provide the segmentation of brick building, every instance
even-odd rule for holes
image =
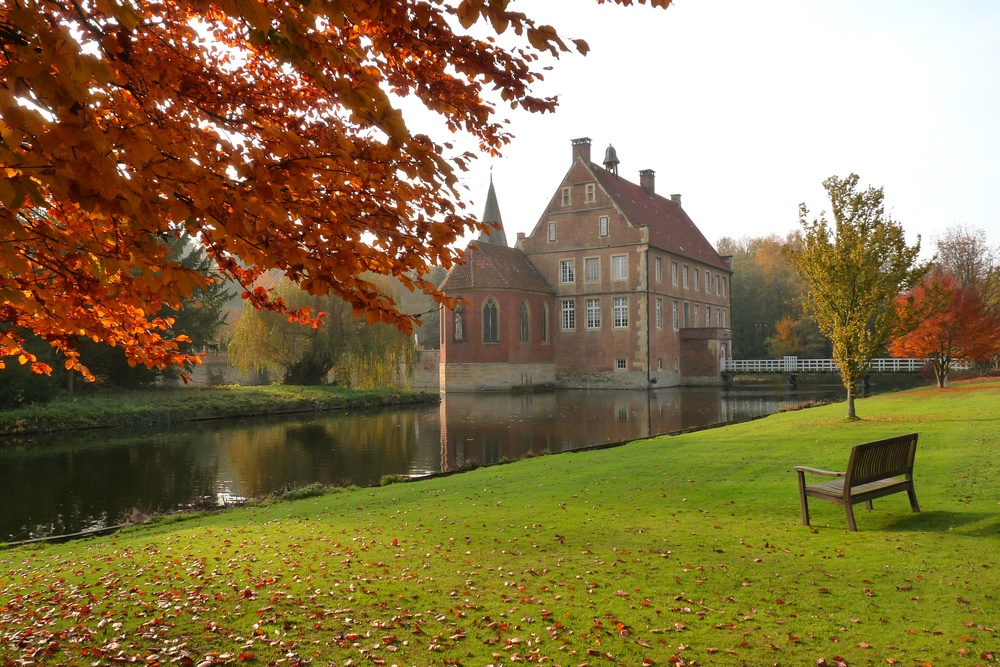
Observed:
[[[519,234],[514,248],[508,246],[492,181],[482,221],[494,224],[494,231],[471,243],[464,264],[453,267],[440,286],[447,295],[465,299],[462,306],[441,316],[440,389],[462,391],[546,385],[576,388],[640,388],[721,383],[721,358],[730,354],[729,305],[731,259],[720,257],[683,210],[679,194],[666,198],[656,193],[653,170],[640,171],[639,185],[618,176],[615,151],[609,145],[603,167],[591,162],[591,141],[585,138],[572,141],[572,164],[530,235]]]

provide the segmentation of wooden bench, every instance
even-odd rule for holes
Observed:
[[[809,525],[808,497],[813,497],[845,506],[848,526],[851,531],[857,531],[853,508],[854,504],[864,502],[871,510],[873,499],[905,491],[908,495],[913,512],[920,512],[913,484],[913,465],[918,435],[915,433],[858,445],[852,448],[846,472],[827,471],[798,465],[793,469],[797,472],[803,525]],[[805,473],[834,477],[838,479],[807,486],[805,482]]]

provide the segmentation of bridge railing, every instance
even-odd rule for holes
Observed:
[[[785,374],[798,373],[839,373],[839,368],[832,359],[801,359],[797,357],[785,357],[781,359],[745,360],[723,359],[722,372],[735,373],[781,373]],[[910,373],[919,372],[930,360],[924,359],[907,358],[903,359],[891,358],[879,358],[872,360],[870,373]],[[950,370],[967,370],[972,367],[970,363],[953,361]]]

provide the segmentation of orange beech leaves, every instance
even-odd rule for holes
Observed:
[[[918,322],[910,332],[893,340],[888,349],[892,356],[926,358],[932,362],[939,386],[945,386],[948,371],[953,361],[981,361],[1000,353],[1000,320],[986,312],[980,298],[975,292],[964,289],[947,275],[934,274],[907,294],[901,295],[896,304],[902,319],[917,313]]]
[[[291,319],[314,323],[313,313],[292,310],[253,283],[265,271],[275,269],[313,294],[337,294],[371,321],[391,322],[408,332],[416,317],[400,313],[395,302],[361,273],[391,275],[448,303],[422,276],[432,266],[450,267],[462,254],[450,244],[479,225],[459,204],[456,174],[472,156],[458,153],[452,144],[410,131],[392,96],[415,98],[442,117],[449,131],[473,137],[484,152],[495,154],[511,139],[494,107],[500,101],[534,113],[554,110],[556,99],[531,95],[531,84],[539,78],[538,55],[588,49],[580,39],[568,44],[552,29],[508,8],[509,0],[341,0],[302,2],[271,0],[171,0],[151,2],[8,0],[0,8],[0,323],[0,354],[48,370],[22,348],[22,332],[33,331],[65,354],[66,366],[88,373],[77,360],[72,341],[79,335],[122,347],[132,362],[161,367],[195,360],[179,352],[167,321],[155,317],[164,303],[173,307],[208,279],[167,260],[164,238],[186,231],[200,240],[222,276],[240,281],[253,305],[286,313]],[[460,32],[478,23],[512,34],[519,46],[509,48]],[[671,0],[648,0],[664,8]]]

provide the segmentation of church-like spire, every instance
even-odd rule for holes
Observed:
[[[481,233],[478,240],[488,243],[499,245],[508,246],[508,242],[506,236],[503,226],[499,207],[491,173],[490,178],[490,183],[486,202],[481,222],[494,225],[489,235],[485,231]]]

